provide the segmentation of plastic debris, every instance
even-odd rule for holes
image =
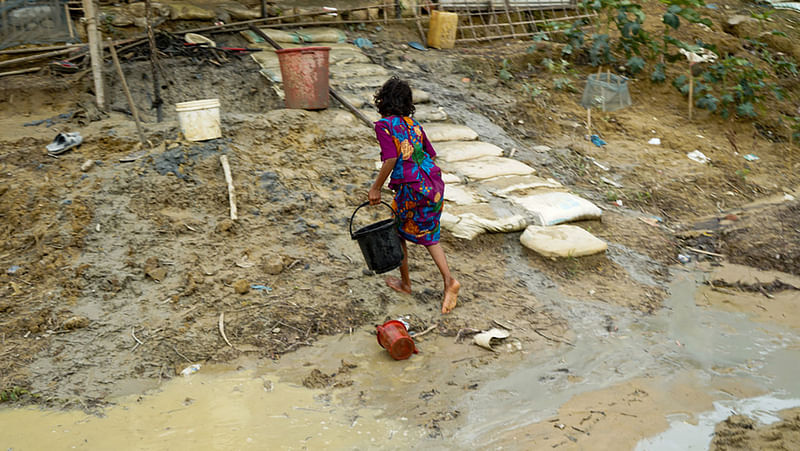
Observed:
[[[748,161],[755,161],[760,159],[759,157],[751,153],[751,154],[744,155],[744,157],[743,158]]]
[[[688,256],[683,254],[678,254],[678,256],[677,257],[680,262],[684,264],[689,263],[691,260],[692,259]]]
[[[83,139],[79,132],[70,132],[68,133],[59,133],[54,140],[54,141],[45,147],[50,155],[58,155],[63,153],[72,148],[81,144]]]
[[[510,337],[510,332],[506,330],[497,328],[493,328],[489,330],[475,335],[473,339],[475,344],[491,351],[496,352],[491,346],[491,339],[504,339]]]
[[[591,135],[590,137],[590,141],[594,144],[599,147],[601,147],[607,144],[604,140],[603,140],[597,135]]]
[[[710,162],[711,160],[701,152],[699,150],[695,150],[687,154],[688,158],[694,161],[702,164],[706,164]]]
[[[653,145],[660,145],[661,143],[661,142],[660,138],[651,138],[648,142],[648,144]]]
[[[7,269],[7,274],[15,274],[21,267],[18,265],[14,265]]]
[[[271,292],[272,288],[268,286],[257,284],[252,284],[251,283],[250,288],[261,292]]]
[[[188,376],[197,372],[198,372],[202,365],[198,364],[193,364],[189,366],[182,370],[180,374],[184,376]]]
[[[360,37],[356,38],[353,42],[356,46],[363,49],[366,48],[366,49],[373,48],[373,44],[368,38]]]
[[[407,44],[412,48],[422,51],[427,51],[428,49],[422,44],[416,41],[412,41]]]

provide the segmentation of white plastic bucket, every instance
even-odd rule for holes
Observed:
[[[194,101],[184,102],[175,104],[181,130],[187,140],[192,141],[201,141],[213,139],[221,137],[220,116],[219,110],[220,106],[219,99],[206,99]]]

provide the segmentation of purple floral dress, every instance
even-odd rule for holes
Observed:
[[[410,117],[390,116],[375,122],[376,136],[381,149],[381,161],[393,158],[398,158],[390,177],[389,187],[395,191],[393,206],[399,217],[399,235],[407,241],[427,246],[437,244],[440,238],[440,219],[443,205],[444,189],[440,168],[434,164],[435,152],[430,142],[418,122]]]

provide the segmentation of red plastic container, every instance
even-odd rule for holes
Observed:
[[[390,355],[396,360],[403,360],[407,359],[413,354],[418,353],[413,340],[409,336],[405,326],[402,322],[395,320],[391,320],[379,326],[376,326],[378,343],[389,352]]]
[[[315,110],[328,108],[329,102],[329,55],[330,47],[300,47],[302,48],[281,49],[276,51],[279,59],[285,95],[286,108]]]

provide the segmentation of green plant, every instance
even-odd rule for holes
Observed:
[[[570,78],[566,77],[561,77],[563,78],[558,78],[553,81],[555,90],[570,92],[577,92],[577,89],[573,86]]]
[[[498,75],[500,79],[504,81],[508,81],[514,78],[510,71],[510,67],[507,59],[503,59],[502,61],[501,68]]]
[[[27,390],[17,386],[12,387],[0,390],[0,402],[15,402],[24,396],[30,394]]]
[[[542,65],[551,73],[568,74],[568,68],[570,64],[567,60],[561,59],[559,63],[555,63],[552,59],[548,58],[542,59]]]
[[[747,176],[750,172],[750,170],[746,168],[742,168],[735,171],[735,174],[739,177],[744,181],[746,181],[746,178]]]
[[[544,90],[534,84],[522,83],[522,89],[531,100],[534,101],[539,97],[545,94]]]

